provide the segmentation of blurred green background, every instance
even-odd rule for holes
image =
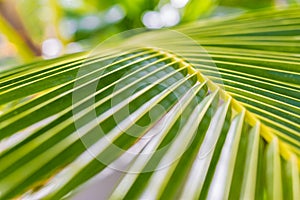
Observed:
[[[92,48],[100,42],[116,33],[135,28],[144,27],[151,29],[156,29],[170,27],[202,18],[213,17],[222,17],[230,14],[243,12],[254,9],[278,9],[289,6],[292,4],[300,4],[300,0],[0,0],[0,69],[4,69],[14,65],[28,62],[41,57],[45,59],[54,58],[66,54],[88,50]]]

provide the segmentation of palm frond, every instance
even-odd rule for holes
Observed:
[[[0,73],[0,122],[0,198],[60,199],[74,194],[74,190],[92,178],[110,168],[124,171],[120,179],[112,187],[110,199],[162,198],[203,199],[241,198],[300,199],[299,173],[300,107],[299,85],[300,81],[300,8],[290,8],[285,10],[256,12],[226,19],[209,19],[181,26],[174,29],[188,36],[204,48],[194,48],[195,43],[189,43],[165,30],[142,33],[91,56],[83,54],[22,66]]]

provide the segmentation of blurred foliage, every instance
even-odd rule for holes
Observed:
[[[190,21],[195,20],[205,13],[207,13],[211,12],[214,7],[218,5],[219,1],[220,0],[208,0],[204,1],[194,0],[190,0],[186,6],[184,10],[183,17],[182,21]]]
[[[187,22],[197,20],[198,18],[225,15],[238,11],[268,7],[276,7],[300,2],[297,0],[210,0],[17,0],[2,0],[0,2],[4,2],[8,4],[15,4],[18,13],[11,13],[12,17],[16,14],[19,15],[32,41],[42,48],[43,42],[49,38],[56,38],[61,44],[62,48],[56,56],[59,56],[63,54],[86,50],[91,48],[96,44],[116,33],[135,28],[144,27],[142,19],[146,12],[151,11],[159,13],[161,9],[166,5],[172,5],[175,11],[179,13],[180,18],[179,23]],[[10,57],[22,56],[16,47],[16,53]],[[1,65],[5,65],[4,59],[8,59],[0,55]],[[0,29],[0,34],[7,33],[2,26]],[[10,40],[15,46],[19,45]],[[23,58],[23,62],[28,60]]]
[[[274,4],[274,1],[268,0],[250,0],[252,1],[246,0],[222,0],[221,2],[220,0],[220,5],[222,5],[234,7],[243,7],[253,9],[266,7],[271,6]]]

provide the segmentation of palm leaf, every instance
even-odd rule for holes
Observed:
[[[43,199],[58,199],[72,195],[76,189],[98,174],[103,177],[110,169],[123,170],[119,180],[113,183],[107,193],[111,199],[161,198],[204,199],[242,198],[299,199],[299,161],[300,105],[299,101],[300,63],[300,20],[300,8],[290,8],[285,10],[256,12],[223,19],[208,19],[174,28],[181,33],[164,30],[142,33],[114,44],[108,42],[95,55],[79,54],[48,61],[42,61],[1,72],[0,87],[1,128],[0,141],[0,199],[18,198]],[[182,34],[192,38],[194,42],[190,42]],[[195,41],[203,47],[199,49]]]

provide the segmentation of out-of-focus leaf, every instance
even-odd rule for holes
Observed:
[[[213,8],[214,8],[218,5],[219,1],[220,0],[190,0],[184,9],[182,19],[184,21],[192,21],[197,19],[202,15],[211,12]]]
[[[275,5],[276,0],[250,0],[252,1],[244,0],[221,0],[220,3],[220,5],[226,6],[237,7],[243,7],[253,9],[259,8],[268,7]]]

